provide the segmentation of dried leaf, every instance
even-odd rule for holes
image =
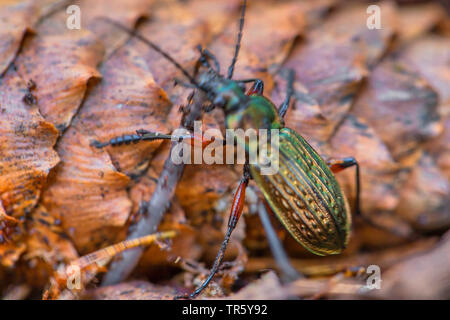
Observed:
[[[385,60],[375,68],[368,81],[367,87],[363,90],[352,111],[356,115],[366,120],[375,130],[389,149],[394,159],[399,162],[407,161],[408,157],[414,157],[422,142],[437,136],[443,130],[437,110],[438,104],[438,95],[420,75],[416,73],[399,61]]]
[[[402,189],[398,208],[395,211],[418,229],[430,231],[431,230],[441,230],[450,226],[450,184],[448,179],[439,169],[431,157],[427,154],[423,153],[417,165],[412,171],[408,179],[405,183]]]
[[[447,233],[437,247],[425,254],[413,257],[399,264],[386,272],[383,277],[383,284],[381,290],[375,290],[371,293],[376,297],[380,297],[390,299],[449,299],[449,276],[450,247],[449,234]]]
[[[398,12],[398,19],[399,21],[398,32],[399,41],[406,42],[418,37],[432,29],[435,26],[445,17],[445,10],[439,3],[420,3],[402,7]]]
[[[361,195],[362,211],[366,214],[382,211],[392,211],[397,206],[399,197],[397,188],[398,182],[396,178],[399,173],[399,167],[392,157],[384,144],[368,123],[360,118],[349,114],[331,140],[331,144],[333,148],[332,157],[338,158],[352,156],[356,158],[360,164],[361,176]],[[356,192],[355,179],[355,173],[352,169],[347,172],[342,172],[337,175],[338,181],[353,205]]]
[[[102,151],[98,151],[90,146],[91,139],[83,135],[74,127],[70,127],[58,143],[57,151],[61,159],[61,163],[54,172],[49,182],[49,186],[42,196],[42,202],[49,211],[51,215],[60,214],[64,231],[71,237],[80,253],[89,252],[105,243],[113,243],[118,231],[126,222],[132,206],[125,189],[129,182],[129,178],[125,174],[118,172],[112,163],[108,154]]]
[[[34,25],[38,18],[38,9],[33,0],[20,2],[16,1],[3,1],[0,5],[0,75],[4,74],[10,64],[14,59],[24,36],[27,31],[32,31]]]
[[[83,30],[75,33],[67,33],[63,35],[37,36],[32,39],[28,38],[23,45],[23,51],[17,60],[18,71],[22,78],[31,80],[37,85],[33,92],[37,99],[40,112],[47,121],[51,122],[59,129],[60,133],[68,127],[72,118],[78,110],[86,91],[88,81],[92,79],[99,79],[100,75],[96,68],[103,55],[103,47],[91,32]]]
[[[58,163],[59,158],[53,148],[57,138],[58,132],[52,124],[44,120],[35,105],[29,105],[22,100],[27,91],[26,83],[11,69],[1,81],[0,89],[0,199],[7,214],[18,218],[30,213],[37,202],[50,170]]]
[[[93,290],[87,293],[86,298],[94,300],[172,300],[176,296],[176,292],[172,287],[154,285],[144,281],[133,281],[129,282],[123,283],[117,285],[102,287]]]
[[[420,73],[436,91],[439,95],[439,111],[441,115],[448,116],[450,113],[450,92],[448,85],[450,82],[450,71],[449,52],[450,40],[448,37],[444,37],[433,35],[429,35],[410,44],[403,52],[401,57]]]
[[[67,263],[79,257],[73,245],[64,232],[61,226],[61,221],[59,217],[51,216],[44,206],[40,205],[32,212],[27,228],[28,232],[27,236],[25,240],[26,246],[26,250],[22,256],[23,264],[31,268],[31,270],[24,268],[24,276],[27,280],[27,283],[35,287],[43,287],[47,284],[48,279],[58,267],[62,263]]]
[[[60,140],[57,150],[63,160],[63,164],[55,173],[54,178],[43,198],[46,206],[50,212],[60,211],[64,228],[74,239],[78,249],[85,254],[102,243],[118,241],[117,231],[124,227],[131,210],[131,203],[125,189],[129,183],[128,177],[117,170],[133,175],[145,169],[147,161],[160,142],[144,142],[136,146],[125,146],[97,151],[90,145],[93,140],[106,141],[116,136],[127,133],[134,134],[139,129],[161,132],[169,132],[165,119],[170,103],[164,91],[155,84],[152,75],[137,51],[135,46],[132,44],[118,51],[102,65],[100,72],[104,75],[101,84],[94,89],[71,126]],[[85,201],[83,207],[78,205],[81,198]]]

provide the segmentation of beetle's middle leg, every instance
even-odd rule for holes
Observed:
[[[164,134],[156,132],[152,132],[142,129],[138,129],[135,134],[127,134],[112,138],[108,141],[102,143],[96,140],[93,140],[90,145],[100,149],[107,146],[117,146],[125,144],[135,143],[135,144],[141,141],[169,140],[172,140],[172,135]]]
[[[192,145],[194,145],[195,141],[198,141],[200,145],[204,148],[215,140],[214,136],[208,139],[204,136],[198,136],[193,134],[189,134],[177,136],[174,135],[148,131],[144,129],[138,129],[135,134],[127,134],[113,138],[108,141],[102,143],[96,140],[91,141],[91,145],[100,149],[107,146],[117,146],[125,144],[135,143],[135,144],[141,141],[171,140],[180,142],[183,141]]]

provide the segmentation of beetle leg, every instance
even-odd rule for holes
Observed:
[[[362,220],[369,225],[379,229],[390,233],[403,238],[409,238],[413,239],[417,236],[415,234],[409,235],[404,235],[401,231],[381,225],[365,215],[361,213],[360,198],[360,168],[358,163],[355,158],[351,157],[340,159],[328,159],[326,162],[330,169],[333,173],[337,173],[345,169],[350,167],[355,166],[356,170],[356,175],[355,179],[356,189],[355,210],[355,214]]]
[[[261,79],[257,79],[254,78],[250,79],[236,80],[237,83],[245,84],[246,83],[253,83],[252,87],[247,91],[246,95],[250,96],[251,95],[263,95],[264,89],[264,83]],[[245,89],[246,88],[242,89],[245,90]]]
[[[203,136],[193,135],[195,134],[189,134],[182,136],[177,136],[155,132],[148,131],[144,129],[136,129],[136,134],[124,135],[113,138],[106,142],[102,143],[96,140],[91,141],[91,145],[99,149],[109,145],[114,146],[118,146],[124,144],[137,143],[141,141],[169,140],[173,140],[179,142],[184,141],[194,146],[195,141],[199,141],[202,147],[202,149],[214,141],[213,139],[207,139]],[[226,140],[223,140],[223,144],[225,144]]]
[[[229,218],[228,224],[228,228],[223,242],[214,262],[213,266],[207,279],[192,293],[188,297],[192,299],[199,295],[207,286],[217,272],[222,261],[232,232],[234,230],[243,210],[245,197],[245,193],[250,177],[250,175],[247,164],[244,168],[244,173],[242,178],[236,190],[233,201]]]
[[[213,53],[207,49],[203,49],[200,44],[197,47],[201,55],[197,61],[196,66],[196,70],[197,72],[200,65],[201,64],[211,69],[211,66],[208,60],[209,59],[210,59],[214,62],[215,66],[215,70],[217,74],[220,74],[220,65],[217,59]]]
[[[204,112],[207,113],[208,113],[215,109],[216,106],[212,103],[204,107]]]
[[[208,138],[202,135],[189,134],[189,135],[179,137],[179,140],[182,140],[192,146],[195,146],[195,141],[196,141],[201,145],[202,149],[203,149],[211,143],[217,140],[221,141],[224,146],[226,145],[226,140],[219,139],[215,137],[212,137]]]
[[[286,98],[279,108],[279,115],[283,120],[285,115],[290,104],[290,101],[292,96],[294,92],[293,86],[295,75],[295,73],[293,69],[289,69],[288,71],[287,88]]]
[[[266,234],[272,254],[275,260],[282,275],[282,280],[288,282],[293,281],[299,278],[303,277],[291,264],[287,255],[272,225],[267,211],[272,211],[270,207],[267,202],[264,200],[260,202],[258,208],[258,213]]]
[[[263,95],[264,87],[264,83],[262,80],[258,79],[254,79],[253,82],[254,82],[252,86],[248,91],[246,94],[249,96],[252,95]]]
[[[355,212],[357,215],[362,216],[360,210],[360,172],[359,165],[355,158],[351,157],[347,157],[349,158],[338,159],[334,159],[332,158],[327,160],[326,162],[330,169],[333,173],[337,173],[347,168],[354,166],[356,167],[356,175],[355,179],[356,189]]]
[[[179,79],[175,78],[174,81],[174,86],[179,85],[186,88],[194,89],[198,88],[196,86],[188,82],[185,82]]]
[[[118,146],[124,144],[137,143],[141,141],[167,140],[171,140],[173,136],[172,135],[164,134],[156,132],[152,132],[142,129],[136,130],[136,134],[132,134],[115,137],[106,142],[100,142],[96,140],[91,141],[91,145],[99,149],[110,145],[113,146]],[[179,137],[180,140],[184,137]]]

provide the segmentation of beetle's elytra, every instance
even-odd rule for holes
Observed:
[[[251,174],[274,212],[282,223],[293,237],[308,250],[319,255],[337,254],[347,247],[351,228],[351,217],[348,203],[339,186],[333,174],[324,161],[312,147],[299,134],[288,128],[282,128],[280,132],[279,159],[279,173],[272,175],[262,175],[256,166],[251,166]]]

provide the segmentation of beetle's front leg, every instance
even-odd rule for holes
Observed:
[[[152,132],[142,129],[138,129],[135,134],[127,134],[113,138],[108,141],[102,143],[96,140],[93,140],[90,145],[100,149],[107,146],[117,146],[125,144],[135,143],[135,144],[141,141],[167,140],[172,140],[172,135],[169,135],[156,132]]]
[[[235,81],[242,84],[249,83],[253,83],[252,87],[246,92],[246,95],[250,96],[251,95],[263,95],[264,91],[264,82],[260,79],[255,79],[254,78],[250,79],[237,80]],[[242,89],[245,90],[245,88]]]
[[[211,68],[211,66],[208,60],[209,59],[210,59],[214,62],[215,66],[215,72],[220,75],[220,65],[216,57],[212,52],[205,48],[204,47],[203,49],[201,45],[198,45],[197,48],[201,55],[197,62],[195,66],[195,70],[194,75],[197,75],[200,64],[204,65],[206,67]]]
[[[91,145],[99,149],[110,145],[113,146],[117,146],[125,144],[136,143],[143,141],[168,140],[172,140],[180,142],[184,141],[193,145],[197,139],[203,148],[214,141],[213,139],[208,139],[203,136],[199,136],[192,134],[190,134],[179,136],[148,131],[144,129],[140,129],[136,130],[136,134],[125,135],[119,136],[102,143],[96,140],[91,141]],[[225,144],[225,140],[223,143]]]

